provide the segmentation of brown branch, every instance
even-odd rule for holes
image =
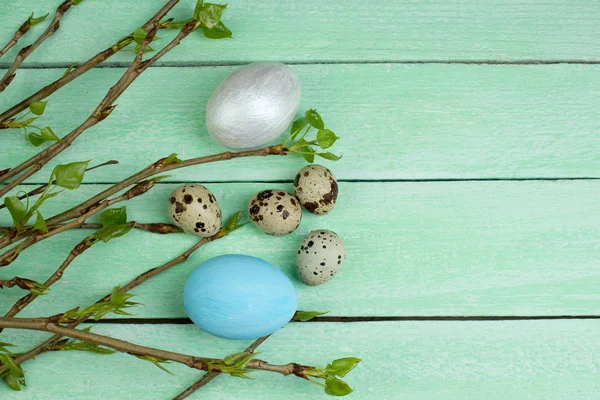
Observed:
[[[32,44],[21,49],[8,69],[2,79],[0,79],[0,92],[6,89],[16,75],[16,71],[25,59],[47,39],[57,31],[60,25],[60,20],[65,13],[69,10],[72,5],[72,0],[66,0],[58,6],[54,17],[51,23],[38,39]]]
[[[199,389],[203,387],[211,381],[223,373],[219,372],[207,372],[197,381],[178,395],[172,399],[175,400],[182,400],[186,398],[192,394]],[[269,338],[270,334],[262,337],[258,339],[250,345],[238,359],[242,359],[245,355],[253,354],[257,347],[261,345],[265,341]]]
[[[220,372],[220,366],[227,366],[222,359],[199,357],[140,345],[107,336],[60,325],[48,318],[8,318],[0,317],[0,328],[33,330],[53,333],[87,342],[93,343],[136,356],[150,356],[163,360],[177,362],[192,368],[212,372]],[[267,371],[287,376],[292,374],[307,380],[306,372],[315,368],[294,363],[280,365],[270,364],[264,360],[255,359],[248,362],[246,369]]]
[[[126,192],[119,196],[112,199],[102,201],[91,207],[83,214],[76,219],[64,224],[56,226],[52,226],[47,232],[36,231],[32,234],[23,242],[0,255],[0,267],[6,266],[12,263],[22,251],[41,241],[65,231],[74,228],[79,227],[91,216],[102,210],[107,208],[119,202],[129,200],[145,193],[155,185],[155,180],[146,180],[137,184]]]
[[[161,234],[182,233],[183,231],[178,227],[172,224],[166,223],[143,223],[135,222],[133,228],[153,233]],[[98,223],[84,223],[80,226],[76,226],[70,229],[98,229],[102,228],[102,224]],[[8,233],[13,227],[0,227],[0,233]]]
[[[38,171],[48,162],[67,148],[85,131],[108,117],[115,107],[113,104],[137,77],[158,59],[158,55],[162,56],[175,46],[197,26],[197,22],[193,21],[185,25],[175,38],[153,57],[143,62],[141,57],[148,44],[152,41],[156,34],[160,21],[166,14],[179,0],[169,0],[149,21],[152,27],[143,41],[135,59],[119,80],[108,92],[96,108],[84,122],[60,140],[24,162],[0,176],[0,181],[5,181],[10,178],[17,177],[0,190],[0,198]]]
[[[29,107],[33,101],[39,101],[48,97],[58,90],[90,70],[108,59],[129,45],[134,42],[133,32],[121,39],[111,46],[100,52],[61,77],[53,82],[47,85],[25,99],[0,114],[0,123],[8,120]],[[152,28],[150,20],[141,27],[148,31]],[[159,29],[166,29],[169,21],[164,21],[159,25]],[[0,176],[3,174],[0,171]]]
[[[35,189],[30,191],[25,194],[18,196],[20,200],[37,195],[43,193],[48,186],[48,183],[40,186]],[[110,165],[118,164],[118,161],[114,160],[110,160],[106,162],[86,169],[86,172],[105,166]],[[7,206],[4,204],[0,204],[0,209],[4,208]],[[56,183],[55,179],[52,184]],[[3,230],[0,228],[0,232]]]
[[[157,267],[151,269],[139,275],[134,278],[120,289],[121,292],[127,292],[138,286],[157,275],[173,267],[186,261],[191,254],[207,243],[223,237],[229,234],[228,230],[222,229],[216,234],[207,238],[203,238],[191,247],[175,258]],[[14,360],[16,364],[20,364],[34,357],[51,349],[62,339],[62,335],[56,334],[51,337],[41,344],[25,353],[20,355]],[[74,328],[86,320],[86,318],[81,318],[69,324],[69,327]],[[111,294],[109,293],[98,301],[97,303],[109,300]]]
[[[9,41],[0,51],[0,58],[9,50],[16,45],[19,39],[30,30],[31,26],[30,17],[24,22],[21,25],[13,35],[13,36]]]

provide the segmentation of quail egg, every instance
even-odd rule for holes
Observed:
[[[320,285],[328,281],[335,276],[344,263],[345,257],[345,249],[342,239],[334,232],[322,229],[310,232],[302,242],[298,251],[297,260],[297,271],[300,278],[304,283],[310,286],[315,286]]]
[[[201,185],[197,184],[188,184],[178,187],[171,195],[169,201],[169,212],[175,225],[176,225],[186,232],[203,237],[208,237],[214,235],[220,230],[222,222],[222,215],[221,210],[214,196],[208,189]]]
[[[302,168],[295,178],[294,183],[294,187],[295,193],[303,207],[308,211],[315,214],[327,214],[333,209],[336,203],[338,194],[338,185],[335,177],[330,170],[325,167],[320,165],[313,164]]]
[[[302,215],[302,210],[298,199],[294,196],[282,190],[276,189],[269,189],[257,193],[249,199],[248,208],[250,217],[256,226],[264,232],[271,235],[278,236],[286,235],[292,232],[299,226]]]

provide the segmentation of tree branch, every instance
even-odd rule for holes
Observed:
[[[0,255],[0,267],[7,266],[13,262],[23,250],[43,240],[70,229],[81,227],[86,220],[91,216],[102,210],[107,208],[119,202],[129,200],[145,193],[155,185],[155,180],[146,180],[137,184],[126,192],[119,196],[109,200],[102,201],[91,207],[84,213],[76,219],[64,224],[56,226],[50,226],[48,232],[42,232],[37,230],[33,233],[23,242]]]
[[[43,184],[35,189],[30,191],[24,194],[17,197],[21,200],[43,193],[48,186],[48,184]],[[109,165],[119,164],[117,160],[110,160],[106,162],[86,169],[86,172]],[[4,204],[0,204],[0,209],[4,208],[7,206]],[[53,181],[52,184],[56,184],[56,181]],[[0,232],[2,232],[2,228],[0,228]]]
[[[172,399],[175,400],[182,400],[186,398],[192,394],[199,389],[206,385],[211,381],[223,373],[219,372],[207,372],[197,381],[178,395]],[[259,346],[271,336],[269,335],[262,337],[258,339],[250,345],[238,359],[239,360],[248,355],[253,354],[257,347]]]
[[[167,262],[157,267],[150,269],[134,278],[120,289],[121,292],[128,292],[146,281],[171,268],[186,261],[190,255],[204,245],[208,243],[226,236],[230,233],[224,227],[216,234],[207,238],[203,238],[191,247],[178,256]],[[16,364],[20,364],[40,354],[50,350],[54,346],[61,340],[62,335],[56,334],[51,337],[41,344],[25,353],[18,356],[14,361]],[[81,318],[69,324],[69,327],[73,328],[84,322],[86,318]],[[109,300],[110,293],[100,299],[97,303]]]
[[[21,25],[13,35],[13,36],[9,41],[0,51],[0,58],[9,50],[16,45],[19,39],[31,29],[30,17],[24,22]]]
[[[48,332],[104,346],[118,351],[136,356],[150,356],[163,360],[176,362],[195,369],[211,372],[221,372],[221,369],[227,366],[222,359],[200,357],[144,346],[98,334],[60,325],[49,318],[8,318],[0,317],[0,328],[19,329],[42,331]],[[265,360],[253,359],[248,362],[245,368],[252,370],[259,370],[277,373],[287,376],[292,374],[307,380],[307,371],[315,368],[295,363],[280,365],[270,364]]]
[[[144,223],[134,222],[133,228],[153,233],[161,234],[182,233],[183,231],[178,227],[172,224],[166,223]],[[103,226],[99,223],[84,223],[80,226],[76,226],[70,229],[99,229]],[[0,233],[8,233],[13,227],[0,227]]]
[[[105,96],[96,108],[84,122],[60,140],[16,167],[1,175],[0,182],[16,176],[16,178],[0,190],[0,198],[41,169],[45,164],[71,145],[84,131],[108,117],[115,107],[113,104],[134,80],[146,69],[156,61],[156,56],[143,62],[140,58],[146,47],[154,38],[160,21],[166,14],[179,0],[169,0],[149,21],[151,28],[144,40],[136,58],[115,85],[111,87]],[[163,55],[178,44],[180,40],[192,31],[191,23],[188,23],[170,43],[166,45],[167,50],[159,53]]]
[[[6,89],[16,75],[16,71],[25,59],[48,38],[54,34],[58,29],[60,25],[60,20],[65,13],[69,10],[72,5],[72,0],[66,0],[60,4],[51,23],[38,39],[30,45],[22,48],[5,74],[1,80],[0,78],[0,92]]]

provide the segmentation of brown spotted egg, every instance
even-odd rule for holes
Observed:
[[[203,237],[208,237],[214,235],[220,230],[222,222],[222,215],[221,210],[214,196],[208,189],[201,185],[197,184],[187,184],[179,187],[172,193],[169,199],[169,213],[175,225],[176,225],[186,232]]]
[[[345,248],[342,239],[334,232],[322,229],[310,232],[302,242],[298,251],[297,260],[297,271],[300,278],[304,283],[310,286],[315,286],[323,284],[335,276],[345,261]]]
[[[313,164],[302,168],[295,178],[294,183],[294,187],[295,193],[303,207],[308,211],[315,214],[326,214],[334,208],[338,195],[338,185],[335,177],[330,170],[325,167],[320,165]]]
[[[253,222],[259,229],[268,234],[276,236],[286,235],[292,232],[299,226],[302,215],[302,210],[298,199],[294,196],[288,193],[278,189],[269,189],[257,193],[249,199],[248,208],[249,215]]]

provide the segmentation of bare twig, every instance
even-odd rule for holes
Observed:
[[[52,333],[107,347],[125,353],[137,356],[149,356],[161,360],[177,362],[195,369],[211,372],[220,372],[222,367],[227,367],[222,359],[199,357],[140,345],[107,336],[63,326],[50,318],[2,318],[0,320],[0,328],[19,329],[43,331]],[[259,370],[282,374],[283,376],[294,375],[307,380],[310,372],[314,367],[291,363],[281,365],[271,364],[264,360],[252,359],[244,367],[251,370]]]
[[[86,130],[108,117],[115,107],[113,104],[138,76],[172,48],[178,45],[180,41],[197,27],[197,22],[193,21],[185,25],[175,38],[153,57],[142,62],[142,56],[146,48],[156,35],[159,22],[166,14],[179,0],[169,0],[149,21],[152,27],[144,39],[135,59],[119,80],[108,92],[96,108],[84,122],[60,140],[16,167],[0,176],[0,181],[5,181],[10,178],[17,177],[0,190],[0,198],[38,171],[48,162],[67,148]]]
[[[11,83],[15,76],[16,71],[25,59],[49,37],[53,35],[58,29],[60,25],[60,20],[64,14],[68,11],[73,4],[71,0],[66,0],[59,5],[52,21],[48,27],[36,41],[30,45],[22,48],[5,74],[1,80],[0,78],[0,93]]]
[[[127,292],[140,285],[146,281],[171,268],[186,261],[190,255],[204,245],[210,242],[223,237],[229,234],[227,230],[223,228],[216,234],[207,238],[203,238],[191,247],[175,258],[157,267],[151,269],[139,275],[134,278],[120,289],[121,292]],[[51,337],[36,347],[20,355],[14,360],[16,364],[20,364],[32,358],[53,348],[61,339],[63,335],[57,334]],[[81,318],[69,324],[69,327],[74,328],[86,320],[86,318]],[[109,300],[110,293],[99,300],[97,303]]]
[[[222,374],[221,372],[207,372],[197,381],[178,395],[172,399],[175,400],[182,400],[186,398],[207,384],[218,376]],[[261,345],[265,341],[268,339],[270,335],[262,337],[258,339],[250,345],[238,359],[242,359],[246,355],[253,354],[257,347]]]
[[[47,232],[36,231],[23,242],[0,255],[0,267],[11,264],[23,250],[39,242],[69,229],[79,227],[91,216],[102,210],[107,208],[118,202],[125,201],[143,194],[155,186],[155,180],[146,180],[137,184],[132,188],[118,197],[100,202],[90,208],[78,218],[68,223],[56,226],[52,226]]]
[[[90,70],[108,59],[120,51],[134,42],[133,33],[130,33],[108,48],[98,53],[94,56],[76,67],[58,79],[42,88],[35,93],[0,114],[0,123],[8,120],[28,108],[33,101],[39,101],[48,97],[58,90]],[[170,20],[161,22],[158,29],[165,29],[170,21]],[[150,20],[141,27],[148,31],[152,28]]]
[[[48,183],[40,186],[35,189],[30,191],[25,194],[18,196],[20,200],[37,195],[43,193],[48,186]],[[118,161],[114,160],[110,160],[106,162],[86,169],[86,172],[105,166],[110,165],[118,164]],[[0,209],[4,208],[7,206],[4,204],[0,204]],[[56,181],[53,181],[52,184],[56,184]],[[2,228],[0,228],[0,232],[2,232]]]

